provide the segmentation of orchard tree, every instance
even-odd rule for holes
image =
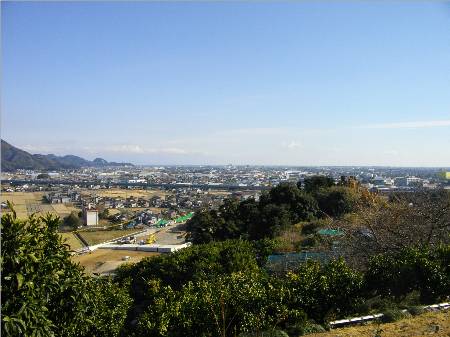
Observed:
[[[108,280],[93,279],[85,275],[81,267],[71,262],[68,246],[63,243],[61,237],[57,232],[61,220],[49,214],[43,217],[31,216],[25,220],[19,220],[14,212],[3,215],[1,220],[2,302],[1,310],[2,318],[2,336],[62,336],[66,337],[79,336],[118,336],[124,322],[131,300],[124,289],[119,288]]]
[[[203,279],[193,282],[188,282],[181,290],[176,292],[170,287],[161,287],[160,283],[152,281],[151,291],[153,299],[152,303],[140,318],[137,328],[137,336],[162,336],[173,337],[184,336],[191,337],[203,336],[226,337],[236,336],[242,333],[248,333],[260,335],[265,331],[269,332],[292,323],[303,324],[306,320],[306,316],[301,310],[288,308],[286,304],[287,290],[272,283],[268,277],[260,273],[245,273],[239,272],[226,275],[220,275],[210,279]]]

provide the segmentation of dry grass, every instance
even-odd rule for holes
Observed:
[[[63,238],[64,242],[65,243],[69,245],[71,250],[75,250],[83,247],[83,245],[81,241],[72,233],[60,233],[60,236]]]
[[[153,190],[135,189],[129,190],[131,189],[121,189],[115,188],[117,189],[102,189],[93,191],[91,190],[85,190],[81,193],[85,195],[90,195],[94,194],[98,196],[116,198],[114,197],[125,198],[131,197],[140,198],[149,198],[153,196],[158,196],[163,197],[172,193],[164,191],[158,190]]]
[[[382,325],[373,324],[337,329],[324,333],[318,333],[307,335],[309,337],[375,337],[378,329],[381,329],[379,336],[384,337],[411,337],[432,335],[433,336],[450,336],[450,311],[444,312],[430,312],[415,317],[403,319],[393,323],[381,324]]]
[[[73,211],[77,212],[80,210],[70,205],[60,204],[47,204],[43,202],[43,197],[46,192],[6,192],[1,194],[1,201],[3,202],[8,200],[14,204],[14,208],[16,212],[18,218],[23,219],[34,213],[40,215],[44,215],[48,213],[51,213],[58,216],[62,218],[68,215]]]
[[[88,254],[77,256],[73,256],[72,259],[75,262],[80,263],[80,265],[84,267],[87,273],[103,273],[110,272],[114,270],[119,266],[124,263],[135,263],[141,260],[146,257],[155,256],[159,255],[159,253],[136,251],[113,250],[105,249],[98,249]],[[125,262],[122,258],[129,255],[130,259]]]
[[[211,190],[207,192],[209,193],[207,194],[216,195],[220,195],[227,196],[232,195],[232,192],[220,190]]]
[[[277,237],[278,244],[277,245],[277,251],[282,252],[292,252],[296,251],[300,241],[304,238],[301,234],[301,224],[297,224],[290,227],[280,232]]]
[[[139,232],[139,230],[133,229],[126,229],[122,230],[110,230],[88,231],[78,232],[89,245],[93,245],[97,244],[117,238]]]

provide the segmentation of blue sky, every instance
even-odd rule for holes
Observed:
[[[228,164],[450,166],[450,4],[445,2],[356,2],[322,2],[263,2],[171,2],[167,3],[147,2],[55,2],[2,2],[2,138],[33,153],[76,154],[90,159],[101,156],[109,160],[130,161],[140,164]]]

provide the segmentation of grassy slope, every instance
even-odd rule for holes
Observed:
[[[410,318],[405,319],[392,323],[377,325],[379,324],[371,324],[363,326],[357,326],[332,330],[325,333],[319,333],[307,335],[309,337],[375,337],[377,329],[382,329],[380,336],[383,337],[409,337],[429,335],[436,336],[450,336],[450,311],[443,312],[431,312]],[[436,326],[439,326],[439,330],[436,333]]]
[[[83,247],[83,245],[81,241],[72,233],[60,233],[60,234],[65,241],[65,243],[69,245],[71,250],[75,250]]]

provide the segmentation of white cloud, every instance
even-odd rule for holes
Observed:
[[[284,142],[283,141],[282,146],[289,149],[296,149],[301,147],[303,145],[299,142],[295,141],[292,141],[288,142]]]
[[[147,152],[140,146],[138,145],[125,144],[121,144],[123,145],[117,145],[109,146],[103,149],[99,148],[95,149],[95,152],[102,151],[108,152],[127,153],[133,153],[138,154]]]
[[[376,129],[393,129],[416,128],[427,128],[442,127],[446,127],[450,126],[450,120],[438,120],[436,121],[424,121],[404,122],[390,123],[374,124],[362,126],[359,128]]]
[[[151,154],[174,155],[181,155],[202,154],[206,154],[198,151],[187,150],[182,148],[174,147],[144,147],[140,145],[132,144],[121,144],[119,145],[115,145],[102,148],[95,148],[95,152],[100,153],[107,153],[130,154]]]
[[[61,145],[41,145],[34,145],[27,144],[23,145],[14,145],[17,147],[32,154],[51,154],[49,153],[56,154],[72,154],[71,150],[73,150],[73,146]]]
[[[52,153],[60,155],[73,154],[87,154],[101,156],[109,154],[124,155],[128,154],[135,155],[155,154],[156,155],[208,155],[204,152],[184,149],[185,148],[173,147],[147,147],[135,144],[120,144],[101,146],[63,146],[48,144],[41,145],[24,145],[19,147],[31,153],[41,153],[45,154]]]

